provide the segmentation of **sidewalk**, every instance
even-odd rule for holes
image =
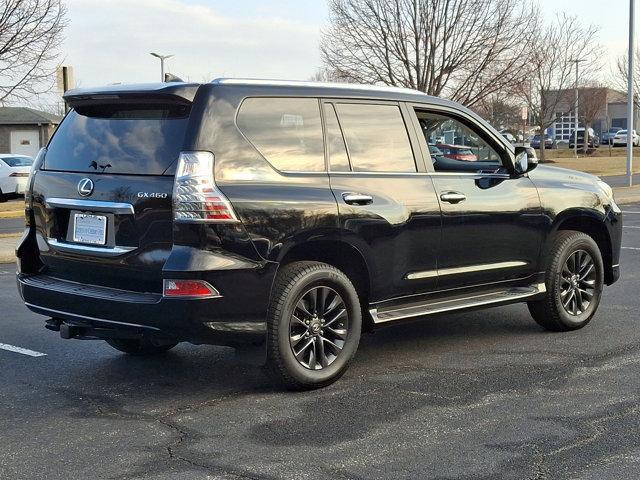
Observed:
[[[0,263],[13,263],[15,260],[15,246],[21,234],[0,234]],[[627,204],[638,203],[640,204],[640,184],[632,187],[622,187],[614,188],[616,202],[621,205]]]

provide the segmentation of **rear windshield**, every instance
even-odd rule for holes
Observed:
[[[10,167],[30,167],[34,160],[29,157],[4,157],[0,159],[0,160]]]
[[[189,105],[135,105],[95,105],[77,108],[70,112],[58,128],[48,147],[44,168],[50,170],[77,172],[100,172],[120,174],[161,174],[177,159],[182,148],[188,121]]]

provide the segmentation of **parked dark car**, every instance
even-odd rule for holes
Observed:
[[[601,143],[602,145],[606,145],[613,144],[613,139],[615,136],[622,128],[617,127],[613,127],[603,133],[602,134],[601,139]]]
[[[588,142],[588,148],[594,149],[599,147],[600,141],[594,130],[591,128],[589,128]],[[577,145],[579,149],[584,148],[585,136],[585,128],[577,128]],[[572,129],[569,142],[569,148],[575,148],[576,131]]]
[[[270,371],[290,388],[312,388],[330,384],[343,374],[357,350],[361,332],[402,321],[448,312],[526,302],[534,319],[547,330],[562,331],[580,329],[594,317],[604,287],[618,280],[622,219],[610,187],[592,175],[537,164],[524,149],[515,148],[486,122],[461,105],[412,90],[305,83],[227,79],[205,84],[179,83],[113,86],[68,92],[64,97],[71,108],[46,148],[39,153],[28,181],[25,230],[17,248],[19,291],[28,308],[47,317],[45,326],[67,339],[102,339],[120,351],[135,355],[161,353],[181,342],[230,345],[263,345]],[[432,159],[434,139],[451,131],[472,132],[481,143],[482,157],[474,162],[450,159],[440,165]]]
[[[535,149],[540,149],[541,141],[541,135],[537,134],[532,137],[529,145]],[[553,139],[549,134],[544,134],[545,149],[550,149],[555,147]]]

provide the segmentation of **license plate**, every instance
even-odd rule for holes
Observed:
[[[75,242],[89,244],[102,245],[106,244],[106,233],[107,217],[103,216],[87,214],[74,214],[74,226],[73,241]]]

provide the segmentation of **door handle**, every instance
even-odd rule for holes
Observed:
[[[373,197],[369,195],[351,192],[344,192],[342,195],[344,202],[351,205],[367,205],[373,203]]]
[[[466,200],[466,196],[464,194],[457,192],[445,192],[440,195],[440,199],[445,202],[451,203],[452,204],[456,204]]]

